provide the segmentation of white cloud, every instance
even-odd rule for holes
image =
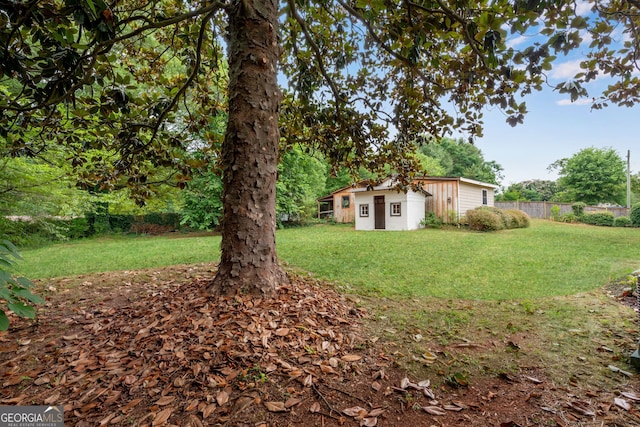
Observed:
[[[585,98],[581,98],[573,102],[569,99],[562,99],[556,102],[557,105],[562,106],[578,106],[591,105],[593,101],[590,99]]]
[[[575,3],[576,5],[576,13],[581,16],[585,16],[590,14],[591,13],[591,9],[593,5],[593,2],[591,1],[580,0]]]
[[[557,64],[554,65],[552,70],[548,76],[554,79],[568,79],[572,78],[577,74],[583,71],[580,66],[582,59],[579,59]]]
[[[508,48],[512,48],[528,42],[531,38],[523,35],[520,35],[520,36],[509,39],[506,41],[506,45]]]

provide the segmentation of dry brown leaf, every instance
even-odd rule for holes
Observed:
[[[185,408],[185,411],[188,412],[192,411],[197,409],[199,404],[200,403],[198,399],[192,399],[189,403]]]
[[[50,376],[45,374],[45,375],[42,376],[35,379],[37,380],[34,380],[34,384],[37,385],[41,385],[46,384],[50,382]]]
[[[280,328],[275,331],[275,335],[282,337],[287,336],[289,333],[290,329],[288,328]]]
[[[204,419],[208,418],[215,410],[217,406],[216,405],[215,403],[211,403],[203,408],[201,412],[202,412],[203,416]]]
[[[164,406],[172,402],[177,398],[174,396],[164,396],[155,402],[158,406]]]
[[[320,367],[322,373],[327,374],[337,374],[334,369],[330,366],[321,364]]]
[[[589,409],[589,405],[587,402],[579,401],[574,401],[569,403],[570,408],[583,415],[588,416],[595,416],[595,413],[591,410]]]
[[[321,408],[319,402],[314,402],[310,407],[309,411],[312,413],[315,413],[320,412]]]
[[[375,391],[379,391],[382,387],[382,386],[379,382],[375,381],[373,382],[372,382],[371,386]]]
[[[329,358],[328,362],[331,367],[336,368],[338,367],[339,363],[338,359],[334,357],[330,357],[332,358]]]
[[[342,356],[341,359],[346,362],[353,362],[358,361],[362,359],[362,356],[353,354],[349,354]]]
[[[536,384],[541,384],[542,382],[542,381],[534,377],[526,376],[525,375],[525,379]]]
[[[204,427],[203,423],[199,420],[199,418],[192,414],[189,417],[189,419],[188,423],[186,427]]]
[[[341,411],[346,415],[358,419],[362,419],[367,416],[368,412],[367,410],[361,407],[357,406],[349,408],[347,408]]]
[[[626,411],[630,411],[631,409],[631,405],[625,400],[621,398],[614,398],[614,401],[615,405],[625,410]]]
[[[429,414],[439,416],[446,415],[446,413],[442,408],[435,406],[426,406],[421,408]]]
[[[58,402],[60,397],[60,393],[58,392],[56,392],[44,400],[44,404],[49,405],[53,405]]]
[[[377,426],[378,419],[374,417],[367,417],[362,420],[360,424],[361,427],[373,427]]]
[[[310,374],[305,377],[303,384],[306,387],[311,387],[313,384],[313,376]]]
[[[286,412],[285,402],[264,402],[264,406],[266,407],[268,411],[273,412]]]
[[[385,410],[382,408],[373,408],[367,415],[367,417],[377,417],[383,414]]]
[[[464,408],[462,408],[456,405],[444,405],[444,409],[448,411],[460,411]]]
[[[157,413],[156,414],[153,420],[152,425],[154,427],[161,426],[167,423],[173,411],[173,408],[167,408]]]
[[[290,408],[300,403],[303,399],[291,397],[290,398],[286,400],[284,404],[285,406],[285,408]]]
[[[229,401],[229,394],[227,391],[223,390],[219,392],[218,392],[215,399],[219,406],[223,406],[224,405]]]
[[[620,394],[624,397],[634,401],[640,401],[640,396],[633,392],[623,392]]]

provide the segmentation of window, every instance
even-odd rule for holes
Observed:
[[[342,207],[344,208],[348,208],[350,205],[350,196],[348,195],[344,195],[346,196],[342,196]]]
[[[483,205],[487,205],[488,203],[488,195],[487,190],[483,189],[482,192],[482,203]]]
[[[390,212],[391,216],[400,216],[401,214],[401,203],[391,203],[390,206],[391,211]]]
[[[361,217],[368,217],[369,215],[369,205],[367,204],[361,204],[360,206],[359,204],[360,216]]]

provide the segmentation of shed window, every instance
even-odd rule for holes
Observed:
[[[346,196],[342,196],[342,207],[344,208],[348,208],[350,205],[350,196],[348,195],[344,195]]]
[[[390,206],[390,212],[391,216],[401,216],[401,203],[391,203]]]
[[[360,217],[369,217],[369,204],[361,204],[360,206],[359,204]]]
[[[482,192],[482,205],[488,205],[488,194],[487,190],[483,189]]]

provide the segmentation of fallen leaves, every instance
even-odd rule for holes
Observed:
[[[72,316],[56,319],[53,312],[40,318],[46,322],[62,322],[74,326],[47,347],[54,352],[39,371],[25,371],[19,357],[14,360],[3,379],[5,389],[28,381],[42,393],[38,403],[51,404],[65,403],[70,424],[75,425],[74,416],[91,424],[111,424],[118,421],[122,415],[127,417],[149,415],[152,427],[175,423],[172,418],[179,413],[189,413],[189,425],[197,425],[214,415],[222,419],[259,401],[269,413],[287,412],[305,400],[300,396],[264,399],[246,396],[244,392],[270,382],[277,388],[278,381],[297,381],[302,390],[312,388],[326,377],[341,378],[348,373],[357,372],[364,357],[353,349],[365,341],[360,336],[358,318],[363,314],[331,289],[307,285],[293,277],[291,285],[281,287],[277,298],[267,300],[245,295],[213,298],[207,291],[208,279],[190,280],[186,284],[170,283],[155,287],[149,283],[146,296],[133,303],[126,301],[117,309],[99,303],[90,307],[80,306]],[[33,339],[21,337],[18,348],[25,349],[33,345]]]

